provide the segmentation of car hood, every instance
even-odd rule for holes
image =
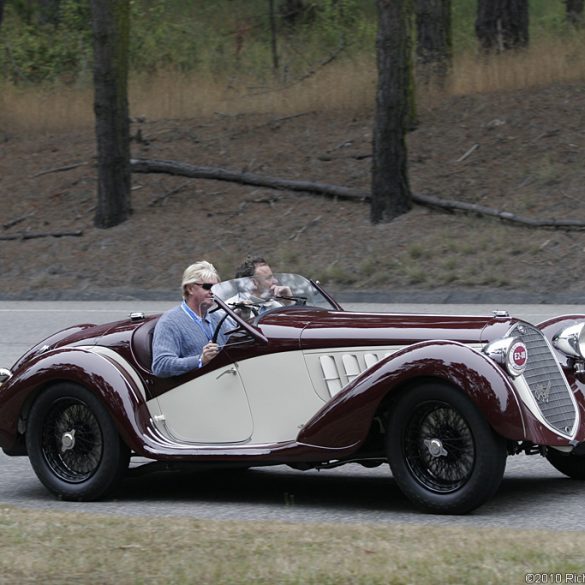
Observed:
[[[506,317],[482,316],[463,316],[385,313],[367,313],[298,308],[290,308],[267,313],[259,322],[260,329],[270,339],[298,338],[302,348],[335,347],[343,347],[361,345],[408,345],[413,343],[431,340],[450,340],[467,344],[489,342],[504,336],[517,320]]]

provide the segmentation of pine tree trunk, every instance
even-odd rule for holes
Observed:
[[[276,72],[279,68],[279,64],[277,44],[277,30],[275,14],[274,0],[269,0],[269,15],[271,34],[271,49],[273,66],[273,70]]]
[[[583,25],[583,16],[584,6],[585,0],[565,0],[566,8],[566,14],[567,20],[572,26],[579,27]]]
[[[432,77],[445,77],[451,67],[452,55],[451,0],[415,0],[415,5],[417,40],[416,52],[418,65],[422,72],[425,79]]]
[[[407,152],[405,139],[406,127],[409,116],[409,95],[411,91],[411,50],[410,27],[412,12],[410,0],[377,0],[379,23],[377,39],[377,56],[378,78],[375,124],[373,135],[373,152],[372,195],[370,216],[372,223],[387,222],[410,210],[412,205],[407,166]]]
[[[129,0],[91,0],[94,47],[94,83],[95,89],[94,108],[95,112],[98,164],[98,200],[94,222],[96,227],[104,228],[112,227],[128,219],[131,213],[130,188],[130,158],[128,97],[127,93],[128,79],[129,5]]]
[[[476,22],[476,32],[481,48],[489,52],[500,52],[511,49],[525,48],[529,41],[529,23],[528,0],[478,0],[478,6]]]

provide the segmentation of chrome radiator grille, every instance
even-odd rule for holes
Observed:
[[[571,392],[560,367],[546,339],[540,330],[525,323],[520,323],[513,328],[509,335],[521,338],[528,350],[528,362],[523,376],[544,418],[551,427],[565,434],[570,434],[576,421],[576,409]]]

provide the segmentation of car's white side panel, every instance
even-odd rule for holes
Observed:
[[[313,350],[284,352],[251,358],[217,370],[178,387],[148,402],[150,412],[158,427],[173,441],[182,443],[219,444],[233,443],[270,444],[294,440],[301,429],[324,404],[349,383],[379,361],[399,351],[405,346],[377,346],[379,347],[323,348]]]
[[[295,439],[302,426],[335,394],[369,367],[388,356],[403,348],[405,346],[384,346],[380,347],[326,348],[315,350],[286,352],[244,360],[237,365],[249,400],[254,422],[253,443],[272,443]]]
[[[254,430],[252,439],[253,443],[275,443],[295,439],[303,425],[323,406],[324,402],[315,392],[307,371],[303,353],[299,351],[291,351],[252,358],[238,363],[239,370],[249,401],[254,421]]]
[[[325,403],[315,392],[307,371],[303,353],[299,350],[252,358],[218,370],[171,390],[148,403],[151,414],[159,426],[172,440],[183,443],[203,443],[210,444],[243,442],[258,444],[269,444],[294,440],[302,427]]]
[[[170,439],[182,442],[209,443],[234,443],[246,441],[252,436],[253,426],[251,412],[236,366],[230,365],[193,380],[170,391],[149,402],[150,410],[156,418],[157,422],[163,422]],[[150,404],[156,400],[158,404]]]

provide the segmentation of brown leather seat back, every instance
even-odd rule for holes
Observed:
[[[136,360],[140,366],[149,371],[151,371],[152,363],[152,342],[154,331],[158,318],[152,318],[137,328],[134,332],[132,338],[132,351]]]

